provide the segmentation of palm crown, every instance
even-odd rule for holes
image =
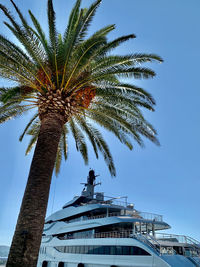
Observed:
[[[77,0],[69,18],[69,22],[63,36],[56,30],[56,23],[52,0],[48,0],[48,16],[49,34],[48,39],[35,16],[29,11],[34,28],[29,25],[14,2],[10,0],[19,16],[22,24],[18,24],[7,8],[2,5],[0,7],[10,22],[5,24],[23,46],[23,50],[0,34],[0,76],[16,82],[16,87],[0,88],[0,123],[12,118],[21,115],[29,109],[36,108],[36,113],[26,127],[20,138],[20,141],[26,133],[32,136],[27,150],[27,154],[37,140],[41,122],[45,116],[58,115],[63,119],[63,129],[57,153],[56,172],[59,170],[62,154],[67,158],[67,135],[71,131],[76,143],[76,147],[81,153],[87,164],[88,158],[85,136],[91,143],[97,158],[99,150],[102,153],[112,175],[115,175],[115,169],[109,149],[99,130],[94,127],[93,121],[111,132],[124,144],[130,149],[133,148],[129,137],[133,137],[139,145],[144,145],[141,136],[146,137],[157,144],[156,131],[144,118],[141,112],[140,106],[153,111],[155,102],[151,95],[141,88],[128,83],[121,82],[119,78],[150,78],[156,74],[151,69],[138,66],[143,63],[163,60],[155,54],[132,54],[120,56],[109,53],[122,43],[136,36],[132,34],[120,37],[112,41],[107,40],[108,33],[115,29],[115,25],[110,25],[99,30],[92,35],[86,38],[90,23],[101,0],[97,0],[87,9],[80,8],[81,0]]]

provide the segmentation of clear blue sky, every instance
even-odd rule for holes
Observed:
[[[164,58],[165,62],[161,64],[152,64],[151,67],[157,72],[157,76],[151,80],[131,80],[134,84],[139,85],[151,92],[157,101],[156,113],[149,112],[145,113],[147,119],[154,125],[158,132],[161,147],[157,147],[146,140],[144,150],[135,144],[134,151],[129,151],[109,134],[104,132],[114,158],[117,169],[117,178],[111,178],[102,158],[95,160],[92,149],[90,155],[90,162],[88,166],[84,166],[83,160],[75,150],[74,141],[70,140],[70,155],[67,163],[62,164],[61,173],[58,178],[53,177],[48,209],[48,214],[61,208],[63,204],[69,200],[75,195],[80,194],[82,187],[80,183],[85,181],[89,168],[93,167],[100,176],[102,184],[100,191],[105,191],[107,195],[122,196],[128,196],[138,210],[156,213],[164,215],[164,219],[172,226],[171,233],[183,234],[191,236],[200,240],[200,214],[199,210],[200,194],[200,119],[199,112],[200,87],[199,83],[200,71],[200,26],[200,0],[169,0],[165,1],[155,0],[103,0],[102,4],[98,11],[91,28],[91,33],[105,25],[115,23],[117,27],[115,31],[109,35],[110,39],[132,33],[136,34],[137,38],[124,44],[116,52],[120,54],[136,52],[156,53]],[[0,245],[9,245],[13,234],[26,182],[32,155],[24,156],[28,138],[23,143],[19,143],[18,138],[28,120],[28,116],[0,125],[0,164],[1,168],[0,185]],[[15,0],[19,7],[27,14],[29,7],[42,23],[43,27],[47,30],[46,17],[46,0],[23,1]],[[58,30],[63,32],[72,6],[75,0],[61,0],[54,1],[57,14]],[[4,16],[0,12],[0,32],[12,38],[2,23]],[[93,2],[92,0],[83,0],[82,4],[86,6]],[[9,0],[0,0],[0,3],[10,6]],[[7,82],[0,80],[0,86],[6,86]]]

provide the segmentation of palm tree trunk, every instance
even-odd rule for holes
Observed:
[[[33,158],[27,183],[18,219],[12,243],[6,267],[36,267],[41,240],[45,218],[51,181],[52,174],[55,162],[58,144],[60,139],[63,125],[62,117],[57,114],[48,114],[48,116],[44,117],[41,122],[41,126],[39,135]]]

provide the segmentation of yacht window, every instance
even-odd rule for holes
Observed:
[[[104,249],[105,255],[110,255],[110,246],[104,246]]]
[[[79,267],[84,267],[84,264],[80,263],[76,266]]]
[[[89,246],[83,246],[83,252],[84,250],[83,254],[88,254],[89,248]]]
[[[43,267],[48,267],[48,262],[47,261],[43,261],[42,266]]]
[[[76,254],[81,254],[80,251],[81,246],[76,246]]]
[[[64,246],[59,246],[55,247],[55,249],[62,253],[84,254],[109,255],[125,255],[144,256],[151,256],[148,252],[143,249],[139,247],[133,246]]]
[[[85,251],[85,254],[96,254],[94,252],[95,246],[89,246],[88,248],[88,252],[86,253]]]
[[[72,246],[70,246],[69,248],[68,246],[68,250],[69,252],[67,253],[72,253]]]
[[[64,267],[64,262],[59,262],[58,267]]]
[[[122,255],[131,255],[131,253],[130,248],[132,247],[128,246],[123,246],[122,249]]]
[[[114,246],[110,246],[110,255],[116,255],[115,252],[115,247]]]
[[[122,255],[122,246],[116,246],[115,248],[116,252],[115,250],[115,255]]]
[[[75,251],[76,247],[74,246],[72,246],[72,250],[71,253],[75,253]]]
[[[80,246],[80,254],[85,254],[85,247],[84,246]]]
[[[98,250],[98,254],[103,255],[101,254],[105,254],[104,246],[100,246]]]
[[[148,252],[143,249],[139,247],[133,247],[133,255],[142,255],[142,256],[146,255],[150,255]]]
[[[64,253],[65,253],[65,246],[59,246],[59,252]]]

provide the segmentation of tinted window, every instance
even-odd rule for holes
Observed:
[[[80,254],[84,254],[85,251],[84,246],[80,246]]]
[[[146,255],[150,255],[148,252],[143,249],[139,247],[133,247],[133,255],[144,255],[142,256]]]
[[[104,249],[105,255],[110,255],[110,246],[104,246]]]
[[[122,255],[122,246],[116,246],[115,248],[116,252],[115,250],[115,255]]]
[[[134,246],[59,246],[54,248],[61,253],[70,253],[83,254],[110,255],[123,255],[146,256],[150,256],[150,254],[142,248]],[[48,265],[42,265],[42,267],[46,267]],[[45,264],[48,264],[44,262],[42,262]]]
[[[100,246],[98,250],[99,253],[97,253],[102,255],[105,254],[104,246]]]
[[[88,254],[99,254],[99,251],[98,253],[99,249],[99,246],[89,246],[89,249]]]
[[[123,246],[122,249],[122,255],[132,255],[130,254],[131,250],[130,252],[130,246]]]
[[[115,246],[110,246],[110,255],[116,255],[115,250]]]

